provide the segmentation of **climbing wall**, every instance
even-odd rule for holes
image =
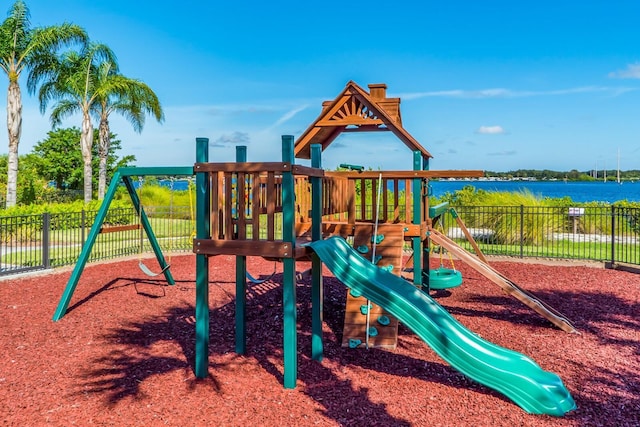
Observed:
[[[366,347],[367,311],[369,315],[369,324],[370,332],[368,342],[368,347],[379,348],[388,348],[395,349],[397,344],[398,326],[398,321],[381,307],[369,301],[363,297],[354,297],[348,291],[346,305],[342,347]],[[402,256],[404,241],[404,226],[400,224],[379,224],[377,237],[376,254],[374,262],[377,266],[384,268],[391,268],[391,272],[400,275],[402,264]],[[355,225],[353,246],[364,257],[371,260],[373,252],[374,225],[369,224]]]

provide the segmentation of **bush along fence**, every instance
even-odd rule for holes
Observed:
[[[609,206],[579,208],[510,206],[458,206],[456,210],[485,254],[524,258],[545,258],[586,260],[606,263],[608,267],[640,266],[640,208]],[[0,217],[0,276],[75,264],[97,211],[83,211],[75,213],[48,214]],[[132,209],[110,209],[103,232],[99,236],[90,258],[90,262],[135,255],[151,256],[151,249],[146,237],[137,226],[139,219]],[[191,252],[195,225],[190,207],[145,207],[163,252]],[[452,216],[443,216],[442,223],[435,225],[465,248],[472,250]],[[119,227],[116,232],[109,232],[109,226],[130,225],[132,227]]]

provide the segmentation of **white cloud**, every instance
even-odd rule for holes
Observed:
[[[286,112],[285,114],[280,117],[271,125],[264,130],[264,132],[269,132],[288,121],[300,112],[306,109],[309,105],[303,105]]]
[[[235,131],[229,134],[224,134],[219,137],[213,141],[214,146],[221,147],[226,146],[230,144],[246,144],[250,142],[250,138],[248,133],[239,131]]]
[[[480,126],[476,131],[476,133],[481,134],[504,134],[507,132],[500,126]]]
[[[636,62],[636,63],[628,65],[626,69],[616,71],[608,74],[609,78],[633,79],[640,79],[640,62]]]
[[[593,86],[580,87],[545,91],[514,90],[503,88],[493,88],[474,90],[463,90],[459,89],[442,91],[434,91],[406,93],[397,95],[404,100],[411,100],[429,97],[459,98],[470,99],[509,98],[520,98],[542,96],[558,96],[575,94],[594,93],[601,93],[610,94],[616,96],[628,92],[638,90],[637,88],[623,87]],[[637,74],[636,78],[640,78],[640,64],[638,64]]]

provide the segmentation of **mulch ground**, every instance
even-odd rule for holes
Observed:
[[[172,259],[172,271],[179,283],[171,287],[143,276],[135,259],[89,266],[84,272],[65,318],[55,323],[51,319],[71,271],[61,271],[0,281],[0,425],[23,426],[53,425],[170,426],[304,426],[308,425],[453,426],[639,426],[640,418],[640,274],[576,266],[556,266],[495,262],[494,267],[568,316],[581,331],[581,335],[563,333],[466,266],[457,264],[466,279],[461,287],[434,297],[467,327],[488,340],[528,355],[546,370],[559,374],[579,407],[562,418],[527,414],[505,397],[462,376],[437,357],[433,351],[406,328],[400,327],[399,345],[395,351],[340,348],[346,289],[326,271],[325,280],[325,357],[321,363],[310,360],[310,296],[308,281],[298,284],[299,348],[298,388],[289,391],[282,387],[282,294],[277,273],[272,280],[249,286],[248,315],[248,353],[243,355],[234,354],[234,258],[223,256],[211,258],[211,314],[210,377],[196,381],[193,373],[195,333],[194,316],[195,288],[195,259],[190,254]],[[274,263],[251,258],[248,269],[255,276],[272,274]],[[298,263],[299,271],[308,264]]]

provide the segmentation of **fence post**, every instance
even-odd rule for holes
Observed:
[[[616,209],[615,205],[611,205],[611,267],[613,268],[615,264],[615,238],[616,234],[615,229],[616,223],[615,219],[616,213]]]
[[[42,219],[43,223],[42,240],[42,263],[44,268],[47,269],[51,268],[50,251],[50,242],[51,220],[51,214],[46,212],[45,212]]]
[[[520,258],[523,258],[524,235],[524,205],[520,205]]]
[[[81,247],[84,247],[86,234],[86,211],[82,208],[81,215]]]

